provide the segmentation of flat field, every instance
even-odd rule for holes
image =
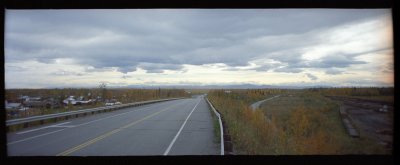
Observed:
[[[250,90],[233,90],[229,92],[218,90],[211,91],[208,96],[217,109],[221,111],[230,132],[236,154],[286,155],[322,155],[327,154],[331,155],[362,154],[391,154],[392,149],[393,105],[386,99],[394,96],[386,89],[375,88],[365,89],[340,89],[312,89],[271,91],[270,89]],[[363,98],[363,105],[375,105],[368,107],[361,107],[359,106],[357,110],[346,108],[348,117],[355,126],[360,135],[359,137],[351,137],[345,128],[342,120],[343,116],[339,112],[340,107],[345,105],[344,100],[333,99],[329,96],[336,92],[336,97],[347,98]],[[280,94],[280,96],[262,103],[260,107],[254,110],[248,107],[255,101],[275,96]],[[386,98],[382,101],[389,107],[387,112],[377,112],[382,105],[380,102],[382,98]],[[356,112],[372,112],[370,113],[358,113]],[[373,95],[365,96],[364,93]]]

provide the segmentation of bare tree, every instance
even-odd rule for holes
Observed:
[[[103,102],[104,100],[107,95],[107,83],[105,82],[100,82],[99,87],[101,91],[102,97],[101,95]]]

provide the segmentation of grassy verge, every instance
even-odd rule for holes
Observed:
[[[214,140],[213,140],[215,143],[220,144],[220,129],[219,120],[218,118],[212,109],[210,105],[209,106],[209,111],[212,118],[214,131]]]
[[[348,136],[343,126],[339,113],[338,114],[339,107],[336,103],[320,95],[306,92],[290,97],[281,97],[272,102],[267,102],[262,106],[262,110],[268,115],[274,116],[278,128],[282,128],[284,134],[291,137],[288,137],[283,146],[295,146],[297,147],[284,148],[285,153],[302,154],[388,154],[384,147],[369,139],[362,137],[358,139],[352,138]],[[302,145],[298,145],[292,144],[296,141],[307,137],[306,143]],[[293,136],[299,127],[304,133],[299,136]],[[326,144],[318,146],[319,140]],[[300,125],[296,127],[295,124]],[[305,125],[303,128],[300,126]]]
[[[245,92],[237,93],[233,92],[228,94],[222,91],[210,91],[209,96],[210,100],[223,116],[230,132],[235,149],[241,154],[280,155],[310,155],[364,154],[390,154],[384,150],[382,146],[371,140],[366,138],[354,139],[347,135],[342,123],[339,112],[339,106],[334,102],[318,93],[298,90],[289,91],[283,96],[276,98],[272,101],[268,101],[262,104],[260,108],[254,111],[249,108],[251,95],[245,94]]]
[[[210,107],[210,111],[212,118],[213,122],[214,134],[214,141],[216,144],[220,144],[221,142],[221,137],[219,120],[217,116],[216,116],[214,112]]]
[[[220,112],[223,117],[224,115],[225,122],[232,139],[233,146],[235,146],[235,151],[237,151],[237,154],[258,154],[257,150],[261,147],[260,143],[259,136],[257,136],[261,130],[261,127],[254,126],[261,123],[258,121],[263,119],[258,117],[258,119],[253,120],[249,120],[249,118],[260,116],[259,114],[252,115],[253,111],[246,106],[245,102],[238,101],[234,98],[228,97],[219,97],[218,95],[210,94],[209,96],[210,100],[213,104]],[[250,123],[249,121],[254,121]]]

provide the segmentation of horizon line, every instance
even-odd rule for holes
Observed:
[[[113,89],[154,89],[158,88],[165,89],[199,89],[197,88],[206,89],[298,89],[321,88],[394,88],[394,85],[392,86],[377,85],[373,86],[364,86],[356,85],[352,86],[348,85],[339,86],[323,85],[250,85],[254,87],[234,87],[236,86],[240,86],[244,84],[239,84],[237,85],[138,85],[116,86],[109,86],[106,88]],[[65,86],[67,87],[49,87],[31,88],[27,87],[15,88],[4,88],[5,90],[22,89],[95,89],[99,88],[95,86],[91,87],[71,87]],[[218,86],[221,88],[216,88],[213,86]]]

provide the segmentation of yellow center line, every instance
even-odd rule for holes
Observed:
[[[67,150],[56,155],[57,156],[67,156],[72,153],[90,145],[99,141],[120,131],[123,129],[130,127],[156,115],[169,109],[172,107],[177,107],[175,106],[185,103],[183,102],[179,104],[175,104],[157,112],[147,116],[139,120],[135,121],[120,128],[115,129],[109,132],[97,137],[79,145]]]

